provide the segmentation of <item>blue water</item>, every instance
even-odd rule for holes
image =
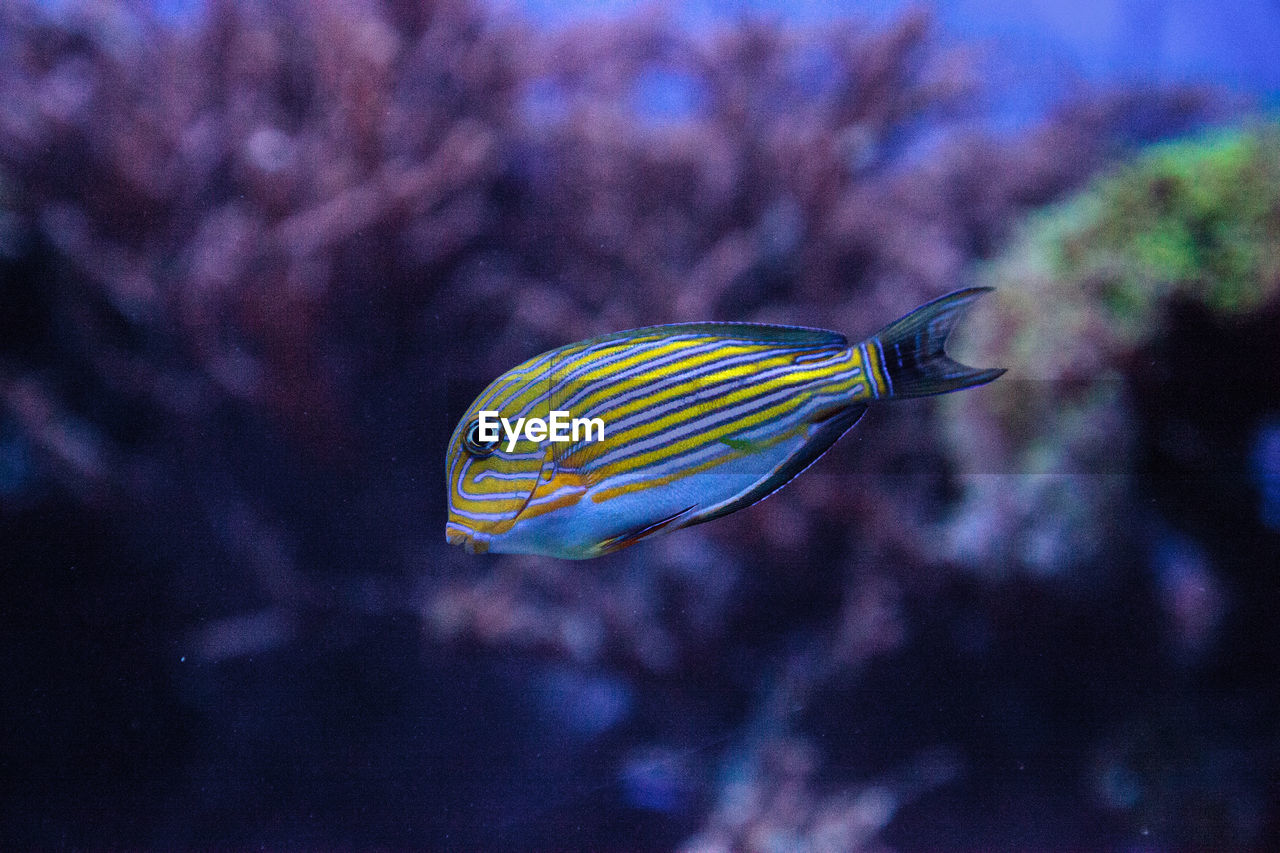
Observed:
[[[1280,91],[1280,6],[1271,0],[1224,0],[1214,3],[1192,0],[944,0],[930,5],[945,35],[958,41],[984,41],[1002,56],[1029,68],[1062,67],[1090,82],[1208,82],[1274,98]],[[749,16],[774,17],[804,26],[850,17],[881,23],[921,4],[900,0],[869,0],[857,3],[804,0],[696,0],[669,5],[673,19],[693,29]],[[561,27],[586,17],[617,17],[635,9],[638,4],[621,0],[490,0],[499,9],[522,11],[548,27]]]
[[[1049,76],[1067,74],[1087,83],[1210,83],[1253,96],[1272,106],[1280,103],[1280,1],[1273,0],[1071,0],[942,0],[922,7],[933,10],[943,36],[955,42],[983,46],[1024,89],[1043,89]],[[618,18],[640,10],[667,9],[672,20],[694,32],[747,17],[770,17],[805,27],[848,17],[879,25],[922,5],[905,0],[863,0],[859,2],[824,2],[820,0],[691,0],[661,4],[645,4],[622,0],[487,0],[499,14],[520,14],[548,29],[561,28],[581,20]],[[192,22],[207,8],[206,0],[151,0],[161,20],[179,26]],[[45,0],[46,7],[59,12],[78,5],[78,0]]]

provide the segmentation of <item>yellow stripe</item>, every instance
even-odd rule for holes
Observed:
[[[666,485],[689,476],[709,470],[717,466],[740,458],[741,454],[727,451],[725,454],[706,460],[696,465],[684,467],[655,478],[633,482],[601,490],[592,496],[593,502],[603,502],[616,497]],[[797,424],[795,427],[770,439],[770,443],[785,439],[804,427],[804,424]]]
[[[862,348],[867,354],[868,359],[867,372],[875,386],[875,397],[881,397],[887,394],[888,388],[883,365],[878,347],[873,339],[868,339]]]
[[[609,420],[616,422],[632,414],[685,397],[703,388],[735,379],[747,379],[763,370],[786,365],[786,359],[781,356],[770,359],[753,361],[705,374],[674,385],[660,392],[640,397],[620,407],[605,410]],[[653,424],[657,422],[664,429],[672,425],[672,416],[683,415],[682,421],[692,416],[700,416],[705,413],[686,408],[655,422],[638,425],[617,436],[633,437],[639,429],[642,435],[653,431]],[[624,389],[613,387],[607,389],[610,396],[652,383],[656,377],[652,374],[641,374]],[[698,366],[719,360],[724,356],[714,356],[704,361],[697,362]],[[689,362],[683,362],[678,366],[681,373],[688,369]],[[759,386],[750,386],[739,393],[747,393]],[[596,410],[588,408],[584,410],[595,416]],[[726,398],[718,396],[714,400],[718,403]],[[657,376],[666,376],[666,372],[659,372]]]
[[[811,370],[795,370],[773,377],[765,383],[744,383],[735,390],[724,392],[705,402],[700,410],[690,407],[678,409],[656,420],[638,424],[620,432],[609,434],[609,444],[614,447],[642,440],[652,435],[662,433],[697,419],[713,417],[716,413],[733,407],[749,398],[765,396],[786,388],[795,387],[799,392],[791,401],[802,403],[815,393],[837,393],[852,387],[856,382],[848,370],[835,371],[826,368]],[[713,379],[718,382],[727,379],[748,377],[759,370],[775,366],[774,360],[755,362],[703,377],[690,383],[685,383],[656,398],[643,398],[623,409],[647,408],[655,402],[665,402],[697,390],[698,381]],[[731,422],[755,425],[769,418],[768,413],[778,409],[776,404],[772,409],[758,410]],[[835,380],[821,385],[811,384],[828,377]]]
[[[634,470],[658,463],[667,458],[683,455],[762,423],[782,416],[806,403],[805,396],[795,396],[781,401],[770,408],[756,411],[707,431],[697,432],[678,442],[659,447],[638,455],[626,457],[608,465],[599,473],[598,479],[602,481],[614,476],[626,474]],[[725,457],[734,457],[742,455],[725,446]],[[665,432],[665,427],[653,431],[659,433]]]
[[[712,350],[640,373],[626,379],[611,383],[607,381],[611,374],[628,369],[639,361],[647,361],[679,349],[709,344],[710,339],[696,339],[689,341],[682,341],[651,353],[640,359],[631,359],[611,365],[574,382],[584,384],[600,381],[600,387],[586,396],[577,406],[580,411],[593,412],[598,404],[611,398],[652,383],[656,380],[722,360],[758,350],[764,352],[767,348],[744,345]],[[667,390],[663,395],[643,397],[622,408],[609,412],[610,416],[616,418],[654,403],[669,400],[681,390],[689,388],[689,382]],[[726,370],[699,377],[691,382],[707,382],[710,378],[727,375]],[[743,370],[751,369],[751,364],[743,365]]]

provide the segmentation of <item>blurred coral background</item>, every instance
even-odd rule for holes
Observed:
[[[662,5],[462,1],[11,0],[0,5],[0,548],[5,715],[0,836],[7,848],[396,848],[496,850],[1280,849],[1280,132],[1275,124],[1280,6],[1267,2],[955,0],[930,7],[722,2]],[[1010,368],[997,384],[946,398],[882,406],[793,485],[753,509],[589,563],[468,555],[444,544],[443,448],[458,416],[490,379],[532,354],[579,338],[650,323],[713,319],[797,323],[863,336],[929,298],[968,284],[996,285],[954,342],[964,361]]]

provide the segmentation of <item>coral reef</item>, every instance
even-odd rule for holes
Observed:
[[[981,362],[1019,364],[1019,379],[1004,383],[985,402],[944,401],[961,467],[972,475],[965,485],[967,494],[947,528],[945,552],[972,565],[1014,567],[1052,573],[1091,564],[1129,535],[1127,513],[1116,513],[1131,500],[1135,419],[1125,377],[1133,374],[1133,360],[1167,331],[1169,306],[1196,305],[1225,322],[1259,312],[1274,301],[1280,286],[1280,129],[1265,125],[1160,145],[1098,180],[1070,201],[1033,215],[1016,244],[984,270],[981,279],[999,289],[996,306],[975,323],[974,357]],[[1256,377],[1260,396],[1270,385],[1264,373]],[[1207,348],[1200,357],[1215,358]]]
[[[1266,568],[1277,548],[1271,468],[1275,413],[1280,407],[1280,360],[1274,347],[1280,315],[1280,130],[1264,123],[1158,145],[1100,177],[1073,199],[1036,214],[1005,255],[987,265],[980,278],[1000,289],[994,309],[974,323],[977,358],[1022,365],[1022,380],[1000,384],[984,407],[951,400],[943,403],[960,470],[961,497],[942,527],[941,552],[985,575],[1026,572],[1072,587],[1082,596],[1143,577],[1160,611],[1171,681],[1134,706],[1097,747],[1095,783],[1099,801],[1137,827],[1196,846],[1249,846],[1266,823],[1252,780],[1276,773],[1272,728],[1247,701],[1233,711],[1224,696],[1248,694],[1254,665],[1270,658],[1280,630],[1273,615],[1277,595]]]
[[[1147,425],[1117,379],[1150,341],[1143,326],[1177,292],[1265,324],[1255,273],[1275,263],[1249,230],[1275,214],[1266,195],[1216,195],[1274,167],[1264,135],[1165,149],[1046,220],[1080,222],[1079,254],[1023,278],[1017,249],[982,273],[1008,292],[970,343],[1013,374],[951,406],[921,402],[880,409],[796,484],[750,511],[585,565],[522,557],[473,558],[444,544],[441,454],[457,414],[493,376],[550,345],[629,326],[697,318],[795,322],[863,334],[970,277],[971,264],[999,256],[1027,212],[1068,196],[1120,154],[1222,115],[1206,91],[1138,91],[1083,97],[1012,137],[981,130],[981,70],[969,52],[941,47],[922,12],[873,28],[848,22],[804,32],[757,20],[694,36],[654,12],[543,33],[467,2],[208,2],[189,24],[167,25],[140,3],[0,4],[0,431],[0,534],[8,559],[5,634],[16,701],[3,836],[16,846],[373,846],[480,849],[856,849],[1130,844],[1145,815],[1158,843],[1179,844],[1178,808],[1202,816],[1242,793],[1239,811],[1194,826],[1205,846],[1274,838],[1264,779],[1243,772],[1232,786],[1159,788],[1162,772],[1188,776],[1236,742],[1212,733],[1212,709],[1170,702],[1165,715],[1127,716],[1170,671],[1182,678],[1266,614],[1232,617],[1218,552],[1174,537],[1152,556],[1156,580],[1094,585],[1074,599],[1008,568],[1031,562],[1050,575],[1087,578],[1136,547],[1106,508],[1127,507]],[[1274,481],[1273,427],[1255,418],[1241,440],[1257,445],[1245,483]],[[1171,213],[1109,216],[1154,189]],[[1178,252],[1209,223],[1204,255]],[[1137,393],[1160,399],[1167,385],[1137,377]],[[1251,745],[1265,722],[1234,721]],[[1117,474],[1086,487],[1076,470]],[[1191,729],[1184,752],[1164,748]]]

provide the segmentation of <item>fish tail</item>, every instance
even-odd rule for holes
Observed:
[[[976,369],[952,360],[945,352],[945,343],[957,322],[973,301],[993,288],[979,287],[956,291],[929,302],[884,328],[866,342],[874,379],[883,386],[880,396],[904,398],[941,394],[988,383],[1004,373],[1004,369]],[[877,354],[881,363],[875,364]]]

